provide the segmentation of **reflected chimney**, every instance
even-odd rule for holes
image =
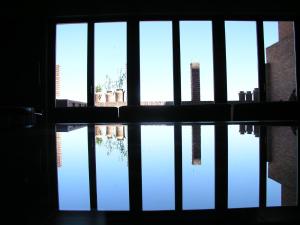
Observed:
[[[61,134],[58,132],[56,132],[56,143],[57,159],[57,166],[59,169],[62,165],[62,151],[61,138]]]
[[[246,126],[247,134],[252,134],[253,130],[253,126],[252,125],[248,125]]]
[[[192,128],[192,165],[201,165],[201,129],[200,125],[193,125]]]
[[[240,124],[239,126],[239,130],[240,134],[244,135],[246,131],[246,126],[244,124]]]

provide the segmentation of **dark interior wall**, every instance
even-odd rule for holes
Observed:
[[[1,77],[0,91],[1,95],[1,101],[0,105],[11,106],[34,106],[40,109],[42,105],[43,91],[42,87],[43,85],[43,58],[45,31],[45,20],[42,16],[36,15],[22,15],[7,15],[2,19],[1,36]]]
[[[0,93],[1,97],[0,106],[32,106],[38,109],[42,109],[45,103],[47,91],[46,87],[47,75],[46,63],[47,47],[47,29],[49,24],[53,18],[79,16],[86,17],[103,15],[128,17],[130,16],[159,15],[166,16],[171,15],[176,17],[178,15],[203,15],[203,17],[214,18],[221,16],[240,18],[254,17],[262,15],[269,17],[289,18],[296,15],[296,3],[286,3],[270,1],[257,3],[250,1],[202,1],[158,1],[154,0],[150,1],[100,1],[86,0],[82,1],[56,0],[51,1],[47,0],[39,3],[33,3],[26,1],[14,1],[2,6],[0,47],[1,51],[1,73]]]

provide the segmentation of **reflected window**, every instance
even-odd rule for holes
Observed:
[[[87,126],[58,125],[56,128],[57,162],[58,184],[58,188],[59,210],[90,210],[89,176],[88,157]]]
[[[257,45],[256,26],[256,22],[252,21],[226,21],[225,24],[226,46],[227,74],[227,95],[229,101],[251,102],[255,101],[259,101],[258,76],[258,68]]]
[[[96,107],[103,106],[103,107],[108,106],[109,107],[114,106],[118,107],[127,105],[127,67],[126,60],[127,62],[126,23],[124,22],[113,22],[109,23],[96,23],[95,26],[95,91],[94,98]]]
[[[297,98],[296,93],[296,63],[295,54],[294,23],[290,21],[280,21],[276,22],[264,22],[264,40],[265,52],[266,74],[266,97],[267,101],[296,101]]]
[[[87,100],[87,24],[60,24],[56,26],[56,68],[55,72],[56,92],[56,107],[79,107],[86,106]]]
[[[182,126],[182,168],[183,208],[184,210],[195,209],[215,209],[215,165],[214,142],[214,126],[207,126],[193,125],[191,126]]]
[[[259,207],[259,138],[254,134],[254,130],[253,125],[229,125],[228,128],[228,208],[236,208]],[[241,132],[245,130],[247,132]]]
[[[98,210],[129,210],[129,188],[128,165],[128,154],[127,131],[127,126],[121,125],[95,125],[96,160],[97,187],[98,205]]]
[[[175,180],[174,175],[174,126],[148,126],[141,126],[141,140],[142,162],[142,204],[143,210],[175,210],[175,195],[174,184]]]
[[[172,23],[168,21],[161,22],[140,22],[140,75],[141,105],[164,105],[173,104],[173,67],[172,32]]]
[[[202,101],[214,101],[213,76],[213,61],[212,38],[212,26],[211,21],[180,21],[180,39],[181,71],[181,92],[182,104],[198,104]]]

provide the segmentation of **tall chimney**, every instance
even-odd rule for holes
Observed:
[[[200,64],[198,63],[192,63],[190,64],[191,72],[191,99],[193,103],[199,103],[200,99]]]
[[[201,129],[200,125],[192,125],[192,165],[201,165]]]

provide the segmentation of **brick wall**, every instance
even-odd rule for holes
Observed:
[[[266,49],[267,66],[266,83],[266,93],[267,101],[288,101],[291,94],[296,87],[295,60],[294,40],[293,29],[293,22],[279,22],[278,24],[280,40],[276,43]]]

